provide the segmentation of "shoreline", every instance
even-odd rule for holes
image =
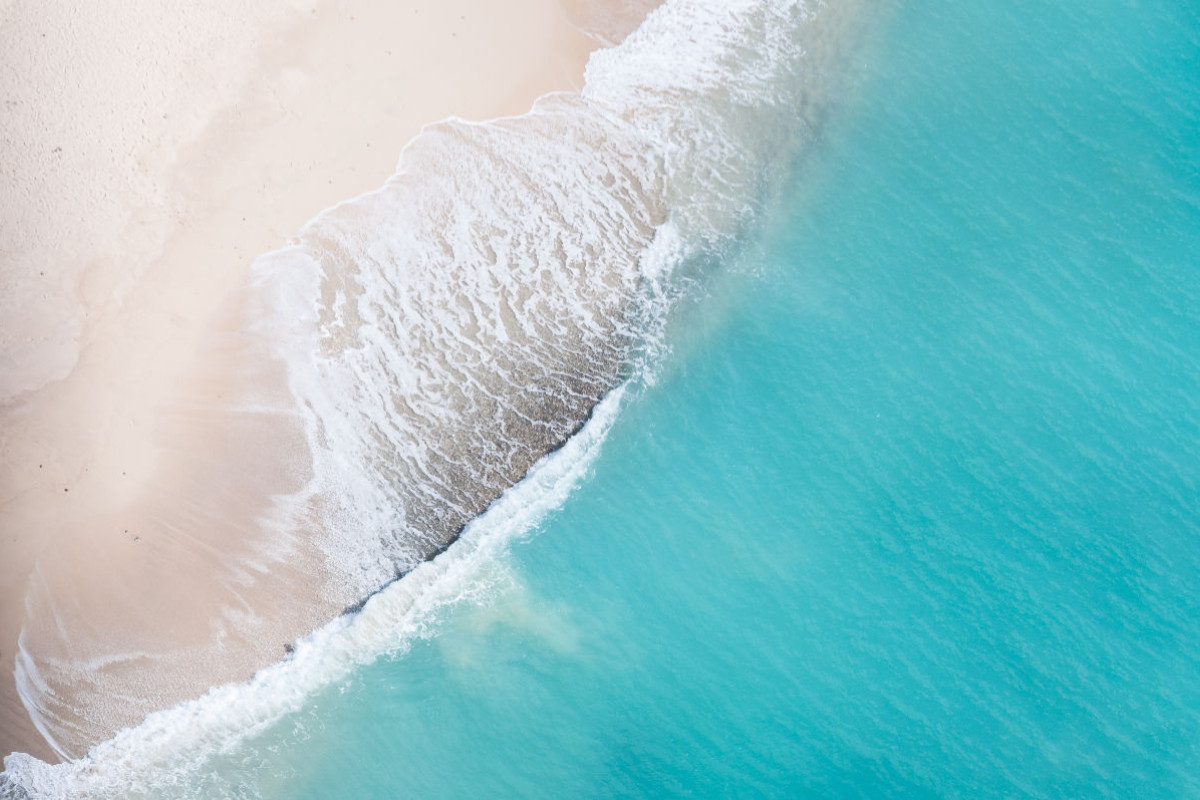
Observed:
[[[213,439],[213,408],[221,408],[231,380],[270,384],[260,377],[225,374],[239,345],[235,336],[212,346],[213,319],[228,316],[227,299],[245,280],[251,259],[278,246],[321,210],[376,187],[392,174],[400,148],[425,124],[451,115],[484,119],[524,112],[536,98],[555,90],[577,88],[592,41],[574,27],[554,0],[525,0],[522,9],[502,14],[477,1],[459,0],[453,5],[421,1],[397,11],[377,2],[325,2],[311,8],[311,20],[293,16],[264,25],[238,94],[206,123],[198,138],[174,142],[179,160],[146,176],[162,187],[157,198],[131,193],[124,199],[133,224],[153,231],[126,242],[133,264],[119,270],[120,252],[80,270],[84,317],[78,361],[64,379],[52,381],[3,407],[3,495],[0,642],[0,754],[21,749],[46,760],[58,760],[33,729],[11,681],[18,631],[45,632],[37,617],[73,620],[112,651],[112,639],[123,639],[133,653],[144,631],[172,631],[159,644],[189,658],[211,638],[213,604],[182,599],[222,593],[222,605],[249,618],[288,614],[277,591],[264,591],[265,584],[310,582],[319,560],[301,544],[242,540],[271,508],[266,498],[296,485],[306,468],[293,462],[260,476],[259,447],[293,453],[295,431],[263,438],[253,414],[237,408],[243,427]],[[149,701],[159,709],[283,658],[285,648],[263,643],[249,657]],[[237,491],[210,498],[222,511],[216,527],[191,490],[206,477],[227,476],[231,460],[252,478]],[[391,59],[407,43],[417,64],[440,58],[438,80],[423,84]],[[293,618],[269,631],[289,643],[337,613]],[[179,514],[210,523],[203,535],[176,530],[143,536]],[[364,82],[355,54],[375,52],[375,81]],[[86,733],[58,748],[75,756],[100,739]],[[423,20],[397,39],[397,17],[411,13]],[[483,20],[469,37],[466,18],[492,13],[504,19]],[[229,619],[217,634],[228,638],[245,619]],[[62,656],[77,659],[83,642],[71,641]],[[207,462],[194,464],[196,449],[209,451]],[[520,37],[538,36],[541,48],[529,47]],[[40,591],[32,600],[27,591],[32,578]],[[487,85],[470,80],[486,72]]]
[[[623,384],[598,403],[589,422],[560,449],[539,460],[527,475],[466,526],[459,543],[442,557],[422,562],[402,580],[393,581],[364,600],[361,610],[332,618],[298,640],[285,656],[260,670],[246,681],[215,685],[201,695],[152,714],[93,747],[84,757],[59,764],[45,764],[25,754],[13,754],[0,776],[0,787],[35,788],[49,796],[68,797],[77,794],[104,796],[136,784],[144,793],[176,784],[174,779],[190,774],[215,753],[224,752],[297,710],[298,704],[385,652],[408,646],[427,619],[461,600],[462,587],[481,579],[487,582],[488,567],[502,550],[562,504],[593,463],[615,421],[626,388]]]

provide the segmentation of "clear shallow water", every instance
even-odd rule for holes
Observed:
[[[713,282],[712,297],[679,313],[661,380],[628,401],[589,477],[539,533],[504,557],[511,584],[489,602],[444,610],[435,635],[329,689],[253,747],[256,760],[235,769],[269,797],[479,796],[1184,797],[1200,795],[1200,264],[1200,22],[1194,8],[1102,3],[949,4],[911,0],[897,4],[865,55],[859,97],[805,162],[748,250]]]
[[[796,171],[741,255],[715,272],[710,297],[678,310],[657,383],[630,393],[588,477],[539,530],[482,570],[480,596],[442,609],[406,651],[371,663],[309,699],[303,709],[189,777],[186,792],[293,798],[510,797],[1197,797],[1200,789],[1200,249],[1200,20],[1194,7],[1097,2],[1072,8],[1042,0],[984,5],[905,0],[892,6],[863,54],[857,95]]]

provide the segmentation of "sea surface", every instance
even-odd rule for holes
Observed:
[[[1200,798],[1200,9],[1193,3],[897,0],[868,5],[834,103],[766,183],[732,238],[691,258],[686,280],[640,370],[599,405],[586,427],[476,521],[451,548],[298,647],[292,659],[247,687],[232,687],[65,772],[9,761],[10,772],[48,796],[71,789],[140,797],[387,798],[401,797]],[[214,730],[213,719],[235,719],[237,735],[185,732]]]

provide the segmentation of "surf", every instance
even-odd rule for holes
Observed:
[[[312,595],[288,601],[357,609],[297,643],[290,657],[243,684],[225,685],[122,731],[79,760],[52,767],[16,754],[5,761],[6,795],[109,794],[135,784],[160,793],[235,740],[272,724],[317,688],[416,634],[424,611],[457,585],[451,577],[493,552],[483,541],[506,542],[564,497],[615,415],[623,387],[646,377],[669,351],[662,334],[672,309],[737,242],[770,192],[777,172],[819,134],[860,11],[855,3],[669,1],[617,46],[592,54],[581,93],[547,95],[526,115],[477,124],[453,119],[427,127],[402,153],[396,173],[383,187],[321,213],[289,246],[255,260],[246,323],[259,357],[281,373],[289,397],[279,412],[303,429],[307,482],[262,518],[283,540],[302,535],[321,555]],[[51,739],[63,728],[54,701],[78,676],[67,661],[56,674],[33,648],[17,661],[26,704]],[[100,697],[137,693],[146,675],[93,678],[89,690]],[[486,536],[495,525],[509,533]]]

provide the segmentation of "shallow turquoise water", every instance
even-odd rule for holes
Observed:
[[[630,398],[590,476],[553,518],[504,557],[515,584],[482,605],[467,602],[443,611],[434,635],[365,668],[215,767],[225,778],[271,797],[1187,797],[1200,795],[1200,252],[1200,12],[1194,4],[1028,0],[987,4],[902,0],[889,9],[860,58],[857,92],[734,263],[721,266],[706,299],[680,310],[658,382]]]

